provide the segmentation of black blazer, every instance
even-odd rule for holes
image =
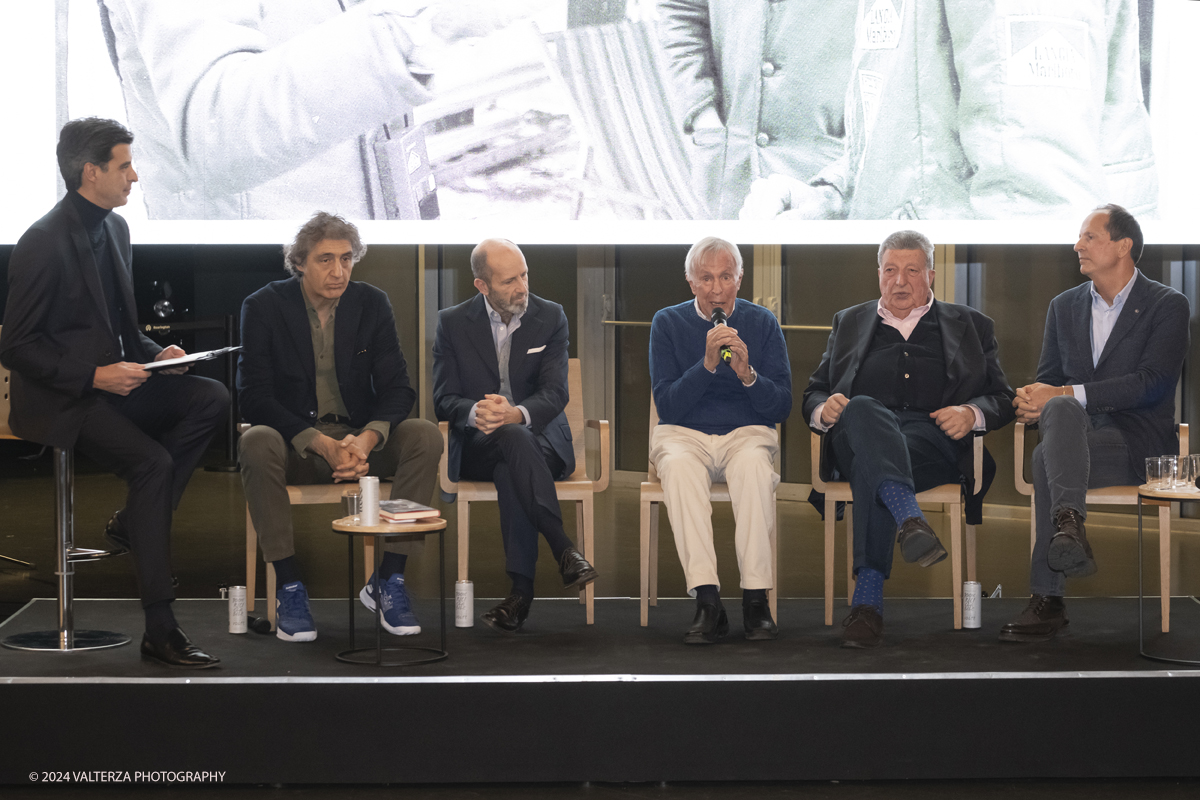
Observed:
[[[1037,381],[1055,385],[1082,384],[1086,390],[1088,414],[1109,414],[1124,438],[1135,474],[1145,477],[1145,458],[1178,452],[1174,432],[1176,387],[1189,346],[1189,303],[1184,295],[1139,273],[1099,360],[1093,368],[1091,348],[1091,282],[1086,282],[1055,297],[1048,310]]]
[[[533,432],[544,435],[564,464],[564,472],[556,480],[574,473],[575,461],[571,431],[564,411],[568,401],[568,323],[561,306],[529,294],[528,308],[512,338],[509,373],[514,405],[524,405],[529,412]],[[437,419],[450,423],[448,470],[451,481],[459,479],[464,435],[470,410],[486,394],[497,394],[500,387],[499,365],[483,294],[477,294],[474,298],[451,308],[440,311],[434,348],[434,398]]]
[[[967,306],[935,301],[934,308],[938,319],[947,371],[947,380],[942,406],[973,404],[980,408],[988,431],[1003,427],[1015,417],[1015,411],[1012,404],[1015,394],[1009,385],[998,360],[993,321],[985,315]],[[854,379],[869,349],[878,319],[878,300],[873,300],[836,313],[823,360],[810,378],[803,397],[804,420],[808,424],[816,407],[837,392],[851,398]]]
[[[242,349],[239,359],[237,385],[241,415],[248,423],[272,426],[288,441],[318,420],[315,384],[315,358],[306,307],[298,278],[290,278],[268,284],[245,299],[241,313]],[[384,291],[364,283],[351,281],[339,302],[335,317],[334,339],[336,372],[340,391],[353,427],[360,428],[377,419],[394,426],[408,417],[417,395],[410,385],[406,363],[399,344],[392,308]]]
[[[937,314],[947,372],[947,381],[941,406],[972,404],[980,408],[988,431],[1003,427],[1015,417],[1012,402],[1015,396],[999,363],[993,320],[968,306],[934,301],[933,311]],[[877,299],[837,312],[822,361],[810,379],[803,398],[803,411],[806,425],[810,422],[813,410],[835,392],[851,398],[854,379],[870,347],[879,318]],[[982,519],[982,501],[997,471],[994,460],[985,448],[981,491],[977,494],[967,490],[966,512],[968,524],[978,524]],[[964,445],[961,449],[958,466],[964,477],[973,474],[971,450]]]
[[[91,386],[96,368],[120,361],[149,363],[163,348],[138,331],[131,274],[132,254],[128,224],[119,214],[110,213],[104,221],[124,310],[120,332],[113,332],[96,262],[80,216],[69,198],[65,197],[22,235],[9,261],[9,291],[0,341],[0,362],[12,372],[9,426],[19,437],[55,447],[74,447],[87,405],[102,401],[101,392]],[[123,360],[117,333],[123,334],[126,350]]]

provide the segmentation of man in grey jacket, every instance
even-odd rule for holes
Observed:
[[[659,33],[675,91],[676,109],[692,158],[694,190],[709,206],[714,219],[735,219],[753,180],[777,172],[808,180],[842,154],[844,96],[853,48],[854,7],[851,3],[810,0],[765,3],[740,0],[659,0]]]
[[[817,177],[781,172],[756,183],[740,215],[744,218],[770,218],[784,211],[801,218],[897,219],[999,219],[1039,215],[1072,218],[1111,198],[1138,214],[1153,213],[1158,203],[1158,181],[1140,75],[1139,26],[1137,0],[988,0],[859,0],[852,70],[845,101],[845,152]]]
[[[1144,458],[1174,451],[1174,392],[1188,347],[1190,308],[1184,295],[1143,275],[1136,267],[1144,242],[1137,220],[1124,208],[1111,204],[1094,210],[1084,221],[1075,249],[1079,256],[1080,272],[1092,280],[1056,296],[1049,307],[1036,383],[1018,389],[1014,402],[1019,422],[1039,425],[1042,440],[1033,453],[1033,478],[1036,503],[1036,539],[1030,573],[1032,599],[1024,613],[1001,629],[1000,640],[1017,642],[1049,640],[1068,625],[1063,598],[1066,577],[1086,577],[1098,571],[1085,530],[1085,495],[1088,488],[1144,483]]]

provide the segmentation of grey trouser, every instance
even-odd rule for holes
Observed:
[[[1085,497],[1087,489],[1118,485],[1136,485],[1142,482],[1130,463],[1129,453],[1121,432],[1106,415],[1090,416],[1073,396],[1054,397],[1044,405],[1039,422],[1041,441],[1033,452],[1033,481],[1036,503],[1036,541],[1031,562],[1030,585],[1032,594],[1063,596],[1065,589],[1065,575],[1049,569],[1047,555],[1050,541],[1055,534],[1054,516],[1061,508],[1074,508],[1086,519]]]
[[[295,554],[291,509],[286,488],[288,484],[316,484],[332,482],[332,469],[324,459],[312,452],[302,458],[279,432],[268,426],[253,426],[239,440],[239,456],[244,491],[265,561],[274,562]],[[414,418],[403,421],[393,428],[383,449],[369,454],[369,475],[393,480],[389,498],[413,500],[425,504],[431,504],[436,483],[439,458],[442,451],[442,437],[437,427],[429,421]],[[346,425],[318,423],[316,427],[322,433],[336,439],[359,431]],[[423,547],[423,541],[384,544],[386,552],[415,554]]]

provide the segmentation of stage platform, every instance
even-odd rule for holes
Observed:
[[[0,650],[0,708],[21,724],[3,726],[0,783],[29,784],[29,773],[221,772],[225,783],[391,783],[579,781],[828,780],[837,779],[1200,776],[1194,737],[1200,713],[1200,671],[1170,668],[1138,656],[1137,599],[1069,599],[1070,635],[1039,645],[1000,644],[996,631],[1025,607],[1026,599],[984,600],[981,631],[952,631],[950,600],[887,600],[885,644],[875,651],[842,650],[834,628],[823,626],[820,600],[782,600],[780,640],[747,643],[741,636],[739,602],[730,602],[732,636],[716,646],[686,647],[680,640],[695,608],[691,600],[664,600],[652,610],[650,627],[639,627],[637,600],[599,599],[594,626],[585,626],[582,606],[567,600],[537,600],[525,631],[505,637],[485,627],[449,629],[448,660],[428,666],[384,669],[339,663],[333,656],[348,646],[346,600],[313,601],[319,636],[315,643],[288,643],[260,634],[229,635],[223,600],[179,600],[176,615],[192,639],[223,659],[220,669],[180,673],[142,662],[137,647],[143,620],[135,600],[77,601],[76,628],[109,628],[133,635],[133,644],[111,650],[61,654]],[[1163,655],[1200,659],[1200,606],[1190,597],[1172,601],[1172,634],[1158,634],[1157,600],[1146,605],[1147,647]],[[0,635],[54,627],[55,602],[36,599],[0,626]],[[437,602],[417,600],[423,634],[389,641],[437,646]],[[372,641],[368,613],[357,613],[359,646]],[[491,603],[477,598],[477,614]]]

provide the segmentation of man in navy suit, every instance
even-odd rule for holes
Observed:
[[[387,294],[368,284],[349,280],[354,265],[366,252],[355,226],[334,215],[319,211],[299,230],[292,245],[285,247],[284,264],[291,277],[267,285],[244,300],[241,318],[243,348],[238,371],[239,404],[244,418],[253,425],[239,440],[239,455],[250,516],[258,533],[265,560],[272,564],[278,578],[276,636],[286,641],[313,641],[317,634],[296,557],[287,485],[352,481],[366,475],[392,478],[391,498],[431,503],[442,446],[437,426],[425,419],[407,419],[415,400]],[[407,557],[424,543],[386,543],[378,577],[385,629],[396,635],[418,634],[421,630],[406,593],[404,571]],[[376,611],[376,581],[370,580],[359,594],[364,606]]]
[[[846,309],[835,315],[827,349],[804,394],[803,411],[812,429],[825,433],[836,470],[850,481],[854,502],[854,570],[857,577],[851,612],[844,623],[843,647],[874,647],[883,639],[882,592],[897,541],[904,559],[928,567],[946,558],[946,552],[920,510],[914,494],[941,484],[960,482],[972,457],[968,434],[1001,428],[1013,418],[1012,393],[999,363],[993,321],[973,308],[933,300],[933,244],[916,231],[899,231],[883,240],[878,255],[881,298]],[[994,462],[985,458],[984,489],[994,473]]]
[[[521,250],[508,239],[487,239],[475,247],[470,259],[477,297],[440,312],[434,348],[434,395],[437,417],[450,423],[448,466],[450,478],[495,482],[497,490],[507,572],[512,581],[511,595],[481,617],[486,624],[505,633],[517,632],[528,616],[533,596],[539,532],[546,538],[567,588],[582,587],[599,576],[566,536],[553,482],[574,473],[575,462],[571,431],[564,410],[568,401],[568,323],[562,307],[529,293],[528,268]]]
[[[230,394],[222,384],[175,368],[150,373],[143,364],[185,355],[176,345],[164,349],[138,331],[132,280],[132,252],[128,224],[111,210],[126,203],[137,174],[132,165],[132,133],[113,120],[89,118],[69,121],[61,131],[56,154],[68,194],[20,238],[9,263],[9,291],[0,346],[0,359],[12,372],[10,427],[22,438],[58,448],[75,448],[129,484],[125,507],[114,515],[106,533],[116,547],[131,551],[147,625],[141,648],[144,657],[168,667],[197,669],[215,666],[220,660],[197,648],[177,625],[171,607],[174,597],[170,559],[171,517],[217,426],[227,419]]]
[[[1098,571],[1085,530],[1087,488],[1144,483],[1146,458],[1175,452],[1174,419],[1175,392],[1189,344],[1189,305],[1184,295],[1145,276],[1135,267],[1143,249],[1143,237],[1136,219],[1124,208],[1111,204],[1096,209],[1084,220],[1076,246],[1082,274],[1091,280],[1057,296],[1049,306],[1036,382],[1017,390],[1015,403],[1018,421],[1039,426],[1042,440],[1033,453],[1033,479],[1036,502],[1036,541],[1031,563],[1031,602],[1022,615],[1001,629],[1000,640],[1017,642],[1049,640],[1068,625],[1063,598],[1066,577],[1086,577]]]

